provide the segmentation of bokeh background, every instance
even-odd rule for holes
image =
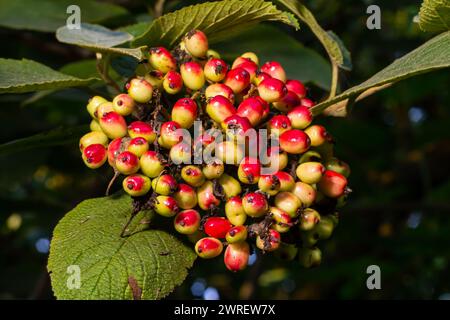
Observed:
[[[170,295],[171,299],[263,298],[278,299],[450,299],[450,93],[450,73],[448,69],[404,81],[357,104],[348,118],[320,118],[336,138],[338,155],[352,166],[350,181],[353,191],[348,206],[341,210],[341,220],[332,239],[319,245],[323,252],[323,266],[310,270],[303,269],[295,262],[281,262],[268,255],[251,258],[251,266],[244,272],[233,274],[227,271],[220,260],[196,262],[187,280]],[[62,216],[82,200],[103,195],[111,171],[91,171],[84,166],[79,155],[77,137],[61,141],[57,146],[43,146],[11,154],[0,153],[0,299],[53,299],[46,266],[52,230]],[[342,73],[341,88],[345,89],[363,81],[399,57],[410,51],[434,35],[422,33],[413,21],[421,1],[376,1],[382,12],[382,30],[366,29],[366,7],[374,2],[367,0],[337,1],[315,0],[303,2],[312,10],[323,27],[338,33],[352,54],[354,71]],[[264,24],[215,46],[226,58],[251,49],[267,59],[277,59],[288,65],[288,76],[309,80],[310,93],[315,100],[323,99],[330,76],[326,60],[311,51],[326,57],[323,49],[305,25],[299,33],[278,24]],[[75,127],[75,135],[82,133],[90,120],[84,106],[92,92],[80,88],[35,94],[0,95],[0,144],[59,127]],[[2,45],[1,56],[14,59],[27,58],[41,62],[70,74],[95,74],[94,55],[88,51],[58,43],[52,32],[57,28],[50,21],[56,17],[64,23],[65,11],[40,17],[40,30],[30,30],[28,23],[15,23],[15,19],[28,19],[29,9],[6,12],[5,1],[0,0],[0,37]],[[127,9],[113,16],[92,17],[86,12],[86,18],[112,28],[150,19],[154,16],[198,1],[166,1],[161,12],[161,1],[119,0],[110,2]],[[368,290],[366,286],[366,267],[373,264],[381,266],[382,290]],[[16,0],[18,6],[28,3],[24,0]]]

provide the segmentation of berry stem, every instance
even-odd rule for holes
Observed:
[[[114,169],[114,175],[111,179],[107,187],[105,194],[107,196],[109,196],[110,192],[110,190],[113,184],[117,178],[120,174],[120,172],[116,169]]]
[[[109,71],[108,73],[109,68],[110,56],[111,55],[107,54],[104,57],[101,53],[97,53],[96,56],[97,60],[96,67],[99,74],[105,83],[112,88],[115,92],[116,93],[114,94],[122,92],[118,84],[109,76]]]

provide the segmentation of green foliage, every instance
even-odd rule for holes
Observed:
[[[208,2],[201,4],[185,7],[179,10],[165,15],[153,21],[144,33],[132,41],[133,46],[140,46],[144,45],[155,46],[161,45],[171,47],[185,35],[189,31],[193,29],[199,29],[206,33],[210,42],[214,42],[237,34],[244,29],[255,25],[264,21],[279,21],[298,28],[296,20],[289,15],[279,10],[270,2],[259,0],[224,0],[226,1]]]
[[[27,59],[17,60],[0,58],[0,93],[14,93],[29,92],[48,89],[63,88],[81,86],[85,86],[92,83],[97,79],[93,78],[82,79],[64,74],[39,63]]]
[[[167,232],[153,229],[149,229],[153,213],[148,211],[137,214],[129,228],[128,236],[121,238],[120,233],[131,213],[131,200],[130,196],[123,196],[91,199],[82,202],[62,219],[54,230],[48,265],[48,269],[51,275],[53,291],[58,299],[159,299],[164,297],[183,281],[187,274],[187,268],[191,267],[196,257],[193,251]],[[77,289],[69,289],[67,285],[69,275],[66,269],[71,265],[78,265],[81,272],[81,287]]]
[[[337,116],[341,116],[346,114],[347,103],[337,104],[342,101],[349,99],[355,99],[368,90],[387,85],[419,74],[437,70],[443,68],[450,67],[450,32],[446,32],[435,37],[416,49],[399,59],[364,82],[347,90],[341,94],[331,99],[316,105],[313,109],[314,113],[317,114],[332,106],[327,112],[331,115]]]
[[[421,6],[419,14],[419,22],[420,28],[424,31],[436,32],[440,32],[450,30],[450,0],[424,0]]]
[[[93,23],[100,23],[110,19],[122,16],[128,14],[127,10],[119,6],[114,4],[89,0],[15,0],[0,0],[0,26],[16,29],[22,29],[46,32],[53,32],[60,27],[64,25],[69,15],[66,12],[68,6],[73,5],[79,5],[82,15],[82,21]]]
[[[123,55],[127,55],[133,57],[138,60],[142,60],[144,57],[143,48],[121,48],[116,46],[130,41],[134,38],[131,34],[121,31],[114,31],[102,26],[83,23],[81,25],[81,29],[69,29],[65,26],[58,29],[56,33],[56,38],[61,42],[79,46],[91,50],[95,52],[116,54]]]

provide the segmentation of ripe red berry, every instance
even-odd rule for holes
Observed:
[[[190,185],[182,183],[181,183],[179,184],[178,185],[178,189],[173,195],[173,196],[176,201],[178,206],[182,209],[190,209],[194,208],[197,204],[197,195],[195,191]]]
[[[247,239],[248,232],[246,227],[242,225],[238,226],[233,227],[227,232],[226,237],[225,237],[228,243],[234,243],[244,241]]]
[[[211,181],[207,181],[197,189],[198,204],[202,210],[209,210],[213,208],[218,206],[220,204],[220,200],[214,195],[213,184]]]
[[[331,140],[331,137],[327,131],[324,126],[318,125],[312,125],[304,130],[304,131],[309,137],[311,142],[311,146],[316,147],[321,145],[326,142]]]
[[[195,250],[198,256],[205,259],[210,259],[216,257],[222,253],[223,249],[223,245],[221,241],[215,238],[211,237],[206,237],[201,239],[197,242],[195,246]]]
[[[174,227],[176,231],[182,234],[193,234],[199,229],[200,225],[201,217],[198,211],[191,209],[190,209],[179,212],[174,219]]]
[[[301,105],[307,107],[307,108],[311,108],[316,104],[311,100],[306,98],[302,98],[301,101]]]
[[[271,207],[270,209],[270,213],[274,221],[272,228],[280,233],[285,233],[289,231],[291,226],[293,225],[292,217],[287,213],[281,209],[277,207]]]
[[[227,64],[222,59],[218,59],[214,58],[209,60],[208,60],[204,67],[204,72],[206,79],[212,82],[219,82],[223,80],[227,74],[228,68]]]
[[[113,100],[113,105],[114,111],[118,113],[123,116],[126,116],[132,113],[135,107],[135,103],[133,99],[127,94],[118,94]]]
[[[284,132],[289,130],[292,129],[290,120],[289,119],[286,115],[276,115],[271,118],[267,124],[268,131],[271,135],[275,136],[279,136]]]
[[[341,160],[334,157],[330,159],[325,163],[325,166],[328,171],[329,170],[334,171],[341,174],[345,177],[348,178],[351,172],[350,167],[348,164]]]
[[[180,70],[184,85],[188,88],[192,90],[198,90],[202,88],[205,83],[205,77],[202,66],[198,63],[194,61],[190,61],[181,65]]]
[[[106,146],[108,143],[108,137],[102,132],[96,131],[92,131],[82,136],[79,142],[79,147],[81,152],[82,151],[88,146],[94,144],[100,144]]]
[[[242,204],[245,212],[248,216],[256,218],[260,217],[267,213],[269,208],[268,203],[266,198],[262,193],[256,192],[250,192],[245,195],[242,199]]]
[[[228,99],[233,105],[235,101],[235,96],[233,91],[231,88],[224,84],[220,83],[215,83],[210,85],[205,89],[205,96],[207,100],[214,97],[219,95],[224,97]]]
[[[206,107],[206,111],[210,118],[219,123],[221,123],[227,118],[231,116],[236,113],[236,110],[232,103],[226,98],[220,95],[214,97],[209,100]]]
[[[138,157],[141,157],[144,153],[148,151],[149,147],[147,140],[142,137],[137,137],[130,140],[128,145],[127,150],[133,153]]]
[[[126,149],[126,145],[124,142],[124,138],[116,138],[109,143],[107,150],[108,159],[108,163],[113,167],[115,166],[115,161],[120,152],[125,150]]]
[[[296,106],[298,106],[301,102],[297,95],[293,92],[288,90],[285,96],[280,100],[273,103],[274,108],[282,112],[286,113],[290,111]]]
[[[307,127],[312,123],[313,117],[311,111],[306,107],[302,106],[298,106],[293,109],[289,111],[287,115],[291,122],[292,128],[297,129],[303,129]]]
[[[99,123],[101,127],[103,132],[109,137],[107,138],[113,139],[123,137],[127,134],[127,127],[125,119],[122,116],[115,112],[108,112],[99,119]]]
[[[166,48],[162,47],[153,47],[155,48],[150,48],[149,53],[149,62],[152,67],[164,73],[166,73],[172,70],[176,70],[177,65],[176,61],[169,51]]]
[[[163,83],[163,87],[166,92],[170,94],[176,94],[181,91],[181,90],[183,86],[183,81],[182,77],[178,72],[174,71],[170,71],[164,76]]]
[[[169,195],[176,191],[178,187],[178,184],[176,180],[172,175],[168,174],[164,174],[153,179],[151,184],[152,186],[153,191],[161,195]]]
[[[232,67],[233,69],[238,68],[242,68],[246,70],[249,73],[250,77],[250,81],[252,81],[256,75],[258,68],[257,64],[250,60],[244,59],[245,61],[242,62]]]
[[[235,272],[245,269],[247,267],[250,253],[250,251],[248,243],[244,241],[240,241],[242,242],[232,243],[228,245],[225,251],[224,258],[224,263],[228,270]]]
[[[126,88],[131,98],[137,102],[142,103],[147,103],[152,99],[153,89],[152,85],[146,81],[147,80],[135,78],[130,81],[130,82],[126,84]]]
[[[153,129],[151,125],[145,122],[141,121],[133,121],[128,127],[128,135],[132,138],[142,137],[143,138],[150,144],[154,142],[156,138],[156,134]]]
[[[274,195],[278,193],[280,189],[280,182],[277,176],[275,175],[262,175],[259,180],[258,183],[258,187],[261,191],[266,193],[270,195]]]
[[[186,34],[183,40],[186,48],[189,53],[193,56],[198,58],[202,58],[206,56],[208,49],[208,40],[206,36],[202,31],[198,30],[192,30]]]
[[[171,119],[176,122],[180,124],[181,127],[187,129],[191,127],[197,117],[197,106],[196,102],[192,99],[188,98],[180,98],[174,105],[172,109],[171,115]]]
[[[139,158],[134,154],[128,151],[124,151],[117,156],[115,163],[115,168],[121,173],[127,175],[135,173],[139,170],[140,165],[139,164]]]
[[[224,129],[227,136],[230,140],[235,141],[239,143],[244,143],[246,139],[246,132],[253,127],[251,125],[247,118],[239,116],[235,114],[226,118],[222,123],[222,128]]]
[[[245,53],[241,55],[241,57],[252,61],[256,64],[258,65],[259,63],[259,59],[257,55],[253,52],[245,52]]]
[[[174,198],[169,196],[160,195],[156,197],[154,207],[154,211],[159,214],[165,217],[172,217],[176,215],[179,211],[179,209],[176,202]]]
[[[235,94],[240,93],[249,86],[250,82],[250,75],[244,68],[238,67],[234,69],[233,69],[228,72],[224,81],[224,84],[231,88]]]
[[[200,167],[193,165],[187,165],[182,168],[181,172],[181,176],[184,181],[190,185],[194,187],[198,187],[202,185],[205,181],[205,178]]]
[[[326,170],[321,179],[318,185],[319,190],[326,196],[332,198],[337,198],[344,194],[346,190],[347,186],[347,179],[342,175],[336,172],[330,170]]]
[[[266,79],[273,78],[268,74],[264,72],[258,71],[257,71],[253,79],[252,78],[252,83],[256,85],[257,86],[263,81]]]
[[[279,139],[281,149],[291,154],[300,154],[306,152],[309,148],[311,143],[309,137],[302,131],[297,129],[294,129],[283,132],[280,136]]]
[[[83,160],[87,167],[94,169],[98,168],[104,164],[107,158],[107,154],[105,146],[101,144],[92,144],[84,148],[82,155]]]
[[[290,191],[294,189],[295,183],[294,177],[292,177],[289,173],[281,171],[275,173],[275,176],[279,179],[280,183],[280,191]]]
[[[297,80],[287,80],[286,82],[286,86],[288,89],[288,90],[293,92],[297,95],[299,99],[301,99],[305,98],[306,94],[306,89],[304,85],[301,81]]]
[[[225,238],[225,237],[228,232],[232,227],[232,224],[226,218],[222,217],[210,217],[208,218],[207,218],[204,224],[204,232],[209,236],[216,238]]]
[[[260,97],[265,101],[269,103],[280,101],[288,92],[286,87],[283,82],[275,78],[270,78],[262,81],[258,86],[258,92]]]
[[[140,167],[143,173],[147,176],[151,178],[153,178],[158,177],[165,167],[162,162],[159,155],[155,151],[151,151],[151,150],[146,152],[141,156],[140,161]]]
[[[274,61],[270,61],[261,66],[261,71],[268,74],[273,78],[277,79],[283,82],[286,82],[286,74],[283,68],[280,63]]]
[[[256,241],[256,246],[261,250],[270,252],[273,251],[277,250],[279,246],[281,241],[281,237],[279,232],[273,229],[269,229],[268,241],[266,241],[258,235]]]
[[[246,184],[255,184],[259,182],[261,171],[261,165],[258,159],[249,157],[245,157],[241,162],[238,169],[238,177],[240,181]]]
[[[162,124],[160,130],[160,135],[163,145],[163,147],[169,148],[173,147],[177,143],[181,142],[183,137],[180,124],[174,121],[167,121]]]
[[[136,174],[135,175],[131,175],[126,177],[123,181],[123,188],[129,195],[134,196],[142,196],[148,193],[150,189],[150,179],[144,175]]]
[[[114,111],[115,113],[114,107],[112,102],[107,101],[99,105],[96,109],[94,113],[95,118],[99,120],[107,113],[112,112]]]
[[[256,125],[262,120],[264,113],[265,106],[267,103],[259,97],[249,97],[242,101],[237,110],[236,114],[242,117],[246,117],[250,122],[252,126]]]

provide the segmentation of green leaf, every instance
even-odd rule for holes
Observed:
[[[359,100],[398,81],[420,74],[436,70],[443,68],[450,67],[450,31],[440,34],[401,58],[396,60],[390,65],[359,85],[351,88],[332,99],[323,102],[312,108],[314,114],[318,114],[326,109],[327,114],[335,116],[345,116],[348,101]]]
[[[294,0],[277,0],[277,2],[281,4],[293,13],[309,27],[322,44],[327,52],[332,62],[344,70],[351,70],[352,66],[350,54],[340,39],[334,33],[323,30],[316,20],[314,16],[300,1]]]
[[[118,45],[126,43],[133,39],[132,35],[126,32],[120,31],[114,31],[102,26],[82,23],[80,29],[69,29],[65,26],[60,28],[56,31],[56,38],[61,42],[78,46],[97,52],[131,56],[138,60],[142,60],[144,57],[142,47],[138,48],[129,48],[115,47]]]
[[[160,299],[170,293],[177,285],[181,284],[187,275],[187,269],[191,267],[196,257],[194,251],[165,231],[148,229],[152,216],[152,211],[141,212],[135,216],[129,230],[131,235],[121,238],[120,233],[130,216],[132,209],[132,202],[129,196],[122,195],[117,197],[108,197],[92,199],[84,201],[66,215],[55,228],[51,244],[48,268],[54,293],[58,299],[131,299],[135,298],[150,299]],[[66,269],[72,265],[79,266],[81,285],[79,289],[69,289],[67,285],[70,275]]]
[[[450,30],[450,0],[424,0],[421,6],[419,14],[419,24],[420,28],[424,31],[434,32],[438,32]]]
[[[7,155],[23,151],[53,146],[63,145],[72,143],[76,144],[82,135],[88,131],[88,125],[82,125],[82,126],[66,128],[61,127],[42,133],[19,139],[9,142],[0,145],[0,156]]]
[[[82,21],[92,23],[99,23],[128,14],[127,10],[119,6],[110,3],[87,0],[0,0],[0,26],[16,29],[22,29],[46,32],[54,32],[58,28],[66,24],[66,20],[71,15],[66,12],[69,5],[78,5],[81,11]]]
[[[233,59],[247,51],[254,51],[258,56],[261,63],[274,60],[280,62],[284,67],[289,78],[293,78],[298,79],[304,82],[310,82],[328,91],[331,80],[330,74],[331,68],[328,61],[315,51],[305,47],[299,42],[274,26],[266,24],[261,24],[247,31],[243,32],[238,36],[223,42],[217,43],[214,48],[224,53],[222,58]]]
[[[94,78],[83,79],[64,74],[39,63],[34,61],[25,59],[19,60],[0,58],[0,93],[14,93],[31,92],[39,90],[54,89],[81,86],[86,86],[97,80]]]
[[[248,0],[244,1],[234,0],[223,0],[225,1],[209,2],[186,7],[179,10],[162,16],[151,23],[145,33],[133,40],[132,45],[137,46],[145,45],[152,46],[160,45],[171,47],[177,42],[189,31],[193,29],[199,29],[206,33],[210,42],[214,42],[231,36],[242,31],[243,28],[247,28],[258,24],[263,21],[279,21],[298,28],[298,22],[290,16],[279,10],[270,2],[266,2],[262,0]]]

